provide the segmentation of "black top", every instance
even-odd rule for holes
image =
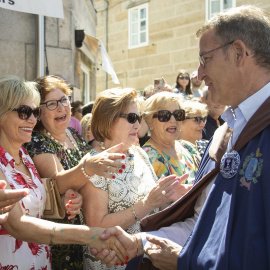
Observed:
[[[218,127],[216,120],[209,115],[207,117],[207,121],[202,133],[202,138],[208,140],[210,140],[213,135],[215,131]],[[225,121],[220,117],[218,119],[220,123],[222,126]]]

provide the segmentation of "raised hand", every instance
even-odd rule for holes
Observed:
[[[143,249],[142,242],[139,236],[137,234],[137,240],[136,240],[135,236],[130,235],[124,231],[121,227],[117,226],[115,227],[106,229],[103,234],[101,234],[100,238],[103,239],[107,239],[111,237],[111,236],[115,236],[124,247],[126,252],[129,259],[131,259],[139,255],[143,254]],[[100,260],[102,264],[106,264],[107,267],[112,267],[115,263],[115,254],[107,249],[99,251],[96,249],[90,249],[91,254],[98,260]],[[137,241],[138,239],[138,252],[137,249]]]
[[[85,168],[86,173],[91,176],[95,174],[108,178],[115,178],[114,174],[117,173],[122,172],[120,171],[124,169],[123,165],[124,166],[121,162],[122,159],[126,159],[124,154],[116,153],[121,151],[123,147],[123,143],[121,143],[104,151],[96,155],[92,156],[90,156],[90,154],[85,155],[83,159],[86,159]]]
[[[65,194],[64,197],[64,205],[66,209],[66,213],[69,215],[68,219],[70,220],[74,218],[80,211],[82,204],[82,196],[77,192],[71,189],[68,189]]]
[[[147,235],[147,239],[150,243],[149,247],[145,249],[145,253],[148,255],[154,266],[158,268],[158,269],[167,270],[176,270],[177,268],[177,264],[178,256],[182,249],[182,247],[167,239],[154,236]],[[154,244],[154,247],[152,247],[152,244]]]
[[[29,190],[27,189],[19,189],[15,190],[9,189],[5,190],[6,184],[7,183],[3,180],[0,180],[0,224],[1,224],[7,220],[8,216],[8,212],[11,211],[15,204],[16,203],[24,197],[28,195],[29,194]]]

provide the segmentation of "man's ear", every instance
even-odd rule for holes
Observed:
[[[247,59],[247,58],[249,55],[248,51],[247,53],[247,48],[245,44],[240,40],[235,40],[232,44],[232,48],[234,49],[235,55],[235,60],[237,64],[237,66],[242,66]]]

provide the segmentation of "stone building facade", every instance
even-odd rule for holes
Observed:
[[[212,13],[219,10],[223,10],[229,7],[239,6],[247,4],[257,5],[270,11],[270,0],[264,0],[165,0],[95,0],[95,6],[97,13],[97,37],[103,41],[103,43],[107,40],[107,50],[109,54],[120,82],[120,87],[132,87],[142,91],[148,84],[153,84],[154,78],[159,78],[163,76],[169,84],[173,86],[179,69],[185,69],[189,72],[196,70],[198,66],[198,41],[196,37],[196,31]],[[103,91],[106,86],[104,74],[97,71],[97,91]],[[130,46],[130,36],[135,33],[135,44],[137,40],[136,31],[141,35],[142,42],[137,46]],[[107,86],[108,88],[117,86],[108,77]],[[148,38],[145,38],[145,29],[148,30]],[[146,5],[147,11],[143,10]],[[137,14],[133,10],[138,10]],[[135,25],[132,29],[132,23]]]
[[[96,94],[96,61],[95,57],[88,57],[95,54],[90,47],[87,55],[79,48],[75,46],[75,30],[82,29],[86,34],[96,37],[96,22],[97,20],[93,0],[63,0],[64,15],[64,19],[49,17],[44,17],[45,45],[45,67],[48,66],[49,74],[64,74],[75,88],[73,96],[73,100],[83,100],[85,103],[95,98]],[[8,75],[16,75],[27,80],[33,80],[38,76],[37,67],[37,58],[38,30],[37,25],[38,19],[38,15],[18,12],[0,8],[0,72],[1,76]]]

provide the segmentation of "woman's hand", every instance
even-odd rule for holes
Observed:
[[[65,194],[64,197],[64,205],[66,209],[66,213],[70,215],[68,218],[70,220],[74,218],[80,211],[82,204],[82,197],[79,193],[72,190],[73,189],[68,189]]]
[[[114,258],[110,261],[111,267],[114,263],[115,264],[123,265],[128,263],[127,262],[129,258],[126,249],[117,238],[117,236],[111,235],[113,234],[104,236],[104,229],[100,228],[96,228],[92,227],[90,231],[94,234],[93,235],[89,244],[88,245],[92,248],[93,254],[98,255],[102,250],[104,253],[105,249],[112,257],[109,258]],[[98,256],[95,258],[98,259]],[[100,236],[103,235],[103,237]]]
[[[10,212],[14,206],[16,202],[17,202],[29,194],[29,190],[27,189],[21,189],[13,190],[9,189],[5,190],[6,186],[6,182],[4,180],[0,180],[0,224],[1,224],[7,220],[8,216],[8,212]]]
[[[166,177],[162,176],[159,180],[156,185],[143,200],[144,200],[146,205],[151,208],[154,209],[161,206],[162,205],[170,200],[169,198],[175,193],[175,190],[179,184],[180,178],[175,175],[171,175]]]
[[[192,187],[192,185],[190,184],[182,184],[182,182],[186,180],[188,178],[189,174],[187,173],[180,177],[178,185],[175,188],[175,193],[168,199],[170,200],[169,203],[173,202],[177,200],[186,194]]]
[[[124,247],[127,253],[128,253],[128,257],[125,258],[128,260],[132,259],[137,256],[135,255],[139,255],[143,254],[143,250],[142,241],[138,234],[136,239],[134,235],[130,235],[124,231],[121,227],[117,226],[115,227],[106,229],[101,235],[100,238],[105,240],[109,238],[110,237],[115,236],[121,243]],[[95,257],[95,259],[100,260],[102,264],[106,264],[108,268],[113,266],[116,262],[115,252],[114,251],[110,251],[107,249],[101,250],[100,253],[97,249],[93,248],[90,251],[91,255]],[[137,239],[138,243],[138,249],[137,251]]]
[[[102,152],[96,155],[92,156],[91,157],[88,153],[83,159],[87,158],[86,159],[85,168],[86,173],[90,176],[94,175],[95,174],[108,178],[115,178],[114,173],[120,173],[125,169],[125,165],[120,161],[126,158],[124,154],[116,153],[121,151],[123,147],[123,143],[121,143]]]

